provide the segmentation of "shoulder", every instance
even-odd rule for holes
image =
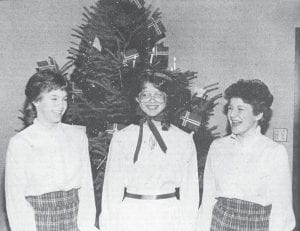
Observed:
[[[168,131],[162,131],[162,135],[165,142],[170,152],[171,152],[175,155],[176,154],[180,158],[183,160],[187,160],[188,162],[196,153],[195,144],[193,138],[193,134],[195,133],[188,133],[173,125],[171,125]]]
[[[261,135],[260,139],[261,145],[264,145],[264,147],[272,149],[276,149],[278,148],[280,149],[285,147],[281,144],[274,141],[268,137],[264,135]]]
[[[214,140],[213,141],[211,144],[211,148],[222,148],[222,147],[230,145],[234,143],[234,139],[230,136],[232,135],[228,135],[220,138],[217,138]]]
[[[180,140],[184,139],[189,140],[193,138],[193,134],[195,133],[191,132],[193,133],[188,133],[177,127],[171,124],[168,131],[162,131],[165,133],[170,137],[172,138],[172,137],[176,139],[182,139]]]
[[[34,147],[34,143],[37,137],[35,132],[37,132],[32,128],[32,124],[30,126],[19,132],[12,137],[10,138],[7,149],[6,161],[9,161],[13,159],[16,160],[25,160],[27,157],[27,153],[30,153],[31,151]]]
[[[126,136],[133,134],[137,134],[135,133],[139,132],[139,126],[137,125],[132,124],[120,130],[114,132],[113,137]]]
[[[31,125],[26,128],[22,130],[16,134],[12,137],[10,138],[9,143],[11,145],[17,145],[22,143],[26,144],[27,142],[29,145],[30,141],[36,132],[33,125]]]
[[[124,140],[128,141],[132,139],[136,140],[138,136],[139,132],[139,126],[137,125],[132,124],[120,130],[114,132],[113,134],[112,141],[114,142],[118,141],[119,142]]]
[[[274,142],[273,140],[268,137],[264,135],[261,136],[261,137],[259,146],[264,148],[263,149],[264,153],[269,156],[270,160],[274,160],[277,159],[281,160],[289,158],[288,157],[287,152],[285,146],[279,143]]]
[[[61,126],[64,132],[66,132],[71,135],[79,136],[83,137],[81,136],[86,136],[86,131],[84,126],[76,125],[72,125],[64,123],[61,123]]]

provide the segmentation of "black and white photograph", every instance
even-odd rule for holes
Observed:
[[[300,231],[300,0],[292,0],[101,0],[0,0],[0,100],[1,104],[0,161],[0,231]]]

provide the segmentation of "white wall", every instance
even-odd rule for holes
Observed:
[[[260,78],[268,84],[275,97],[274,106],[274,117],[267,136],[272,136],[272,128],[277,127],[288,129],[288,142],[284,143],[292,160],[293,111],[294,73],[294,30],[296,26],[300,27],[300,4],[298,0],[249,0],[147,0],[156,7],[160,7],[163,14],[163,20],[168,32],[167,42],[170,47],[170,58],[177,56],[177,66],[183,70],[197,71],[199,75],[197,82],[201,86],[216,82],[220,82],[220,92],[239,78]],[[8,139],[21,127],[18,110],[22,107],[24,86],[27,80],[34,72],[37,60],[42,60],[49,56],[55,57],[59,64],[63,64],[67,55],[67,50],[70,46],[72,28],[81,23],[82,6],[89,6],[97,0],[9,0],[0,2],[1,13],[0,18],[0,102],[1,108],[0,119],[1,123],[0,142],[0,197],[0,229],[5,230],[3,214],[3,170]],[[216,110],[216,115],[212,120],[212,124],[217,124],[221,133],[224,134],[225,119],[221,112],[221,104]]]
[[[197,85],[203,86],[212,83],[219,82],[221,93],[231,84],[241,78],[258,78],[264,81],[269,87],[275,98],[273,105],[274,115],[267,133],[268,137],[273,137],[273,128],[288,128],[288,142],[282,143],[287,147],[292,162],[293,134],[293,110],[294,100],[293,95],[294,91],[295,27],[300,27],[300,2],[296,0],[283,1],[279,0],[254,0],[250,1],[222,0],[160,0],[159,5],[163,14],[163,20],[168,31],[166,42],[170,47],[170,57],[176,56],[178,67],[184,70],[198,71]],[[220,104],[216,109],[216,114],[212,119],[212,125],[218,124],[220,133],[225,134],[225,118],[222,114],[222,108],[224,101],[220,100]]]

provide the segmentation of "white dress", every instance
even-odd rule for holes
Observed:
[[[139,126],[131,125],[124,129],[115,133],[111,142],[106,169],[102,199],[102,212],[100,216],[100,230],[105,231],[189,231],[194,229],[199,200],[199,189],[196,151],[192,136],[171,125],[168,131],[163,131],[160,124],[156,125],[162,137],[168,148],[166,153],[162,152],[160,148],[148,126],[144,123],[143,139],[137,162],[133,163],[134,154],[137,143],[139,131]],[[145,195],[157,195],[175,192],[175,187],[180,187],[180,200],[174,198],[155,200],[151,200],[123,198],[125,186],[130,193]]]

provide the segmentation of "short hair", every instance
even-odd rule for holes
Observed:
[[[33,102],[39,101],[41,97],[42,93],[49,92],[53,90],[57,90],[59,89],[65,91],[69,94],[69,87],[68,82],[61,73],[47,69],[47,70],[38,71],[38,72],[31,76],[26,85],[25,90],[26,99],[24,104],[23,113],[23,120],[25,127],[33,123],[33,121],[36,116],[36,110]]]
[[[254,115],[259,115],[257,114],[263,113],[262,118],[257,122],[261,127],[262,133],[265,133],[269,125],[269,122],[272,116],[272,111],[271,106],[273,102],[273,96],[265,83],[258,79],[254,79],[248,80],[241,79],[236,82],[228,87],[225,91],[224,97],[228,102],[232,98],[240,98],[246,103],[250,104],[252,107]],[[225,107],[225,113],[227,113],[227,104]]]

